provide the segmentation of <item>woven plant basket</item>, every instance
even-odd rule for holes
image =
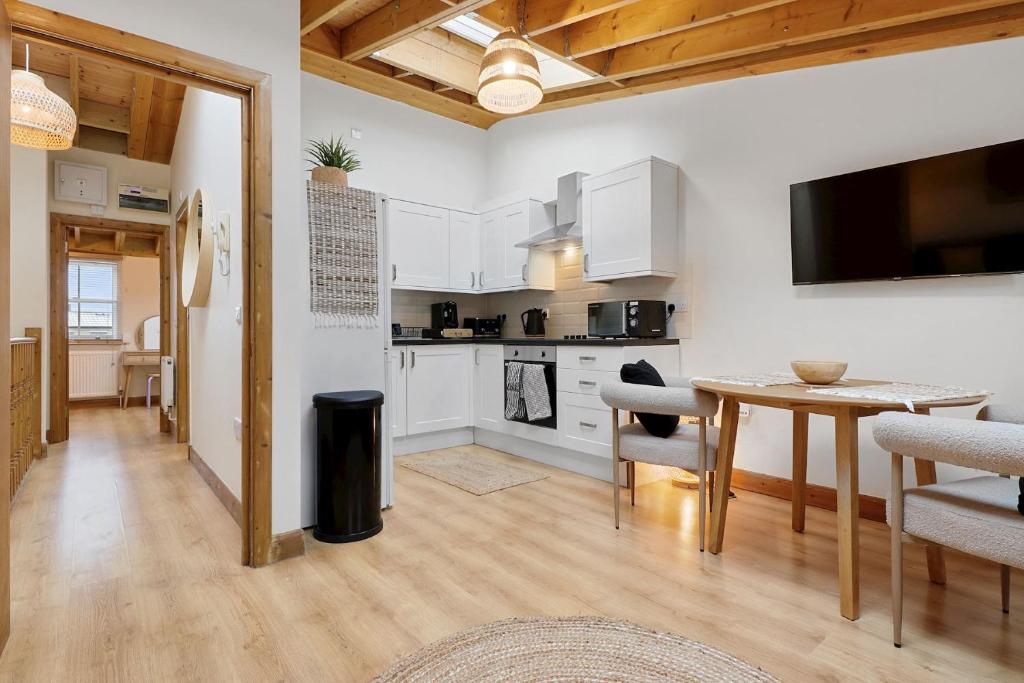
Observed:
[[[348,187],[347,171],[334,167],[319,166],[312,169],[312,180],[319,182],[332,184],[344,187]]]

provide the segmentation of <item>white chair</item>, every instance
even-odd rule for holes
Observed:
[[[882,413],[874,424],[873,434],[877,443],[892,454],[892,494],[888,506],[888,516],[892,531],[891,551],[892,561],[893,637],[895,647],[901,647],[903,584],[902,554],[904,542],[920,542],[945,546],[999,563],[1001,568],[1002,607],[1005,613],[1009,610],[1010,567],[1024,568],[1024,517],[1017,509],[1018,483],[1007,477],[1024,475],[1024,411],[998,406],[988,406],[979,413],[979,421],[900,413]],[[903,457],[912,457],[999,473],[907,489],[903,487]]]
[[[715,394],[692,387],[688,378],[665,377],[665,387],[612,382],[603,384],[601,388],[601,398],[612,410],[612,437],[615,527],[619,529],[619,461],[627,461],[627,480],[631,493],[631,502],[635,505],[635,462],[680,468],[696,475],[699,480],[699,546],[703,553],[706,521],[707,472],[715,470],[719,433],[719,429],[707,423],[717,414],[719,401]],[[675,416],[699,417],[698,425],[682,423],[668,439],[652,436],[640,423],[619,424],[619,410]]]

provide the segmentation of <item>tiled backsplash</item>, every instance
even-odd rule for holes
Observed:
[[[508,337],[523,336],[520,314],[530,308],[546,308],[550,314],[546,324],[546,337],[560,339],[563,335],[587,333],[586,305],[591,302],[643,299],[665,300],[678,306],[689,298],[689,278],[684,275],[675,279],[652,277],[622,279],[611,283],[586,283],[582,281],[582,248],[572,248],[556,253],[556,282],[554,291],[530,291],[476,295],[420,292],[396,290],[392,293],[392,320],[407,326],[430,326],[430,304],[451,299],[457,303],[460,320],[466,317],[492,317],[500,313],[509,315],[502,334]],[[692,334],[690,312],[677,311],[668,323],[668,337],[689,338]]]

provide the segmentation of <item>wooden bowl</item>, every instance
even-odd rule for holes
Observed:
[[[832,384],[840,379],[847,370],[847,362],[813,361],[792,361],[791,366],[793,371],[800,379],[809,384],[822,385]]]

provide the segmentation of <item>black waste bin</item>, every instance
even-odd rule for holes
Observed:
[[[320,541],[338,543],[357,541],[373,536],[382,529],[381,504],[381,408],[384,398],[379,391],[350,391],[317,394],[312,398],[316,410],[317,448],[317,522],[313,536]]]

